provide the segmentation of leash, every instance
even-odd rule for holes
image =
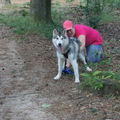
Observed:
[[[69,48],[66,53],[63,54],[65,58],[68,58],[68,55],[71,49],[72,48]]]
[[[66,64],[67,60],[65,58],[65,65],[64,68],[66,72]]]
[[[73,74],[75,73],[71,70],[67,68],[66,69],[66,65],[67,59],[65,59],[65,65],[63,69],[62,70],[62,74]]]
[[[63,54],[66,59],[65,60],[65,65],[63,69],[62,70],[62,74],[73,74],[75,73],[71,70],[67,68],[66,69],[67,58],[68,60],[68,55],[71,49],[72,48],[69,48],[66,53]]]

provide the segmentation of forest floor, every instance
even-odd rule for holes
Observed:
[[[94,95],[87,90],[83,91],[77,91],[78,84],[74,84],[74,76],[68,76],[64,75],[57,82],[53,79],[57,72],[57,60],[56,53],[51,40],[43,40],[38,36],[34,35],[17,35],[12,32],[10,28],[0,23],[0,120],[120,120],[120,97],[112,95],[106,95],[102,97],[98,96],[99,95]],[[101,25],[98,29],[102,35],[104,40],[104,44],[103,45],[105,53],[112,56],[113,61],[112,61],[110,66],[114,72],[119,72],[120,66],[120,57],[119,53],[115,53],[114,50],[120,48],[120,22],[116,23],[112,23]],[[79,61],[80,73],[84,67]],[[105,58],[109,60],[109,57]]]

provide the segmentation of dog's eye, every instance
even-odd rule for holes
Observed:
[[[56,39],[58,40],[58,36]]]
[[[63,40],[63,38],[60,39]]]

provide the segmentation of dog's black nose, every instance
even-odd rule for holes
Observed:
[[[61,47],[61,43],[59,43],[58,46]]]

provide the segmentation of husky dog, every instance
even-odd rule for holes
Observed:
[[[52,41],[55,48],[57,52],[58,62],[58,73],[56,77],[54,77],[54,79],[58,79],[60,78],[62,73],[62,69],[64,65],[65,59],[69,59],[69,60],[72,65],[75,75],[75,83],[79,83],[80,82],[79,77],[78,65],[77,60],[78,55],[79,57],[83,62],[85,65],[87,64],[85,60],[85,56],[84,56],[83,52],[81,52],[79,53],[80,46],[81,44],[79,40],[77,38],[71,37],[70,38],[68,37],[65,29],[62,31],[57,31],[55,28],[53,31],[53,36]],[[93,71],[88,67],[86,66],[86,69],[89,71]]]

